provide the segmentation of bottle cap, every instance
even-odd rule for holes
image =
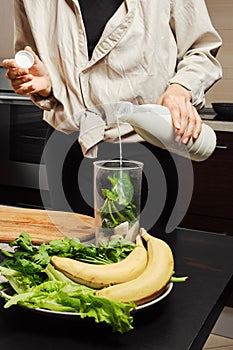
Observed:
[[[17,64],[19,68],[31,68],[34,63],[34,59],[33,55],[29,52],[25,50],[21,50],[16,53],[15,58]]]

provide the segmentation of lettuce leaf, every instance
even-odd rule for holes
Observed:
[[[50,264],[44,270],[47,275],[49,280],[35,286],[31,286],[27,276],[20,272],[6,268],[0,267],[1,272],[8,280],[10,284],[17,293],[12,296],[0,291],[0,295],[6,299],[5,308],[18,304],[31,308],[39,308],[61,312],[70,312],[79,313],[81,318],[90,317],[94,318],[96,323],[104,322],[112,327],[113,331],[123,333],[133,329],[133,318],[130,313],[137,306],[133,303],[127,303],[115,302],[104,298],[95,296],[95,290],[85,286],[75,283],[58,271]]]

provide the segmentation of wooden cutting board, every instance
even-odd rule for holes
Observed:
[[[29,209],[6,206],[0,206],[0,242],[4,242],[8,243],[18,237],[21,233],[26,232],[31,236],[34,244],[40,244],[43,242],[48,242],[54,239],[58,239],[67,236],[71,238],[77,237],[84,242],[94,239],[95,229],[95,225],[94,218],[80,214],[34,209]]]

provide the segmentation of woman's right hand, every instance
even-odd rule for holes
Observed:
[[[39,58],[33,50],[29,46],[25,46],[24,50],[29,51],[34,57],[34,62],[33,66],[29,69],[23,68],[19,68],[16,63],[15,59],[6,59],[2,62],[2,66],[7,69],[6,77],[10,80],[15,93],[22,95],[27,94],[38,94],[43,97],[47,97],[51,94],[52,86],[50,77],[47,69],[45,65]]]

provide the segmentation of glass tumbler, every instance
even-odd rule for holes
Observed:
[[[143,163],[131,160],[103,160],[94,162],[94,207],[95,211],[96,239],[96,245],[100,242],[106,243],[111,240],[118,239],[123,239],[134,242],[139,230],[140,209],[141,199],[141,187]]]

